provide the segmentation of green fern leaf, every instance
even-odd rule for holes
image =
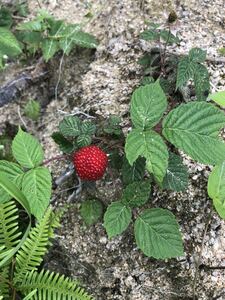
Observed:
[[[0,271],[0,296],[5,297],[1,299],[7,300],[10,299],[9,290],[9,266],[7,266],[3,268]]]
[[[93,298],[87,294],[84,290],[78,286],[77,282],[71,280],[63,275],[59,275],[58,273],[51,272],[48,270],[43,270],[39,273],[35,271],[28,272],[23,279],[21,283],[18,287],[21,292],[25,294],[29,293],[35,289],[38,291],[29,299],[36,300],[44,299],[53,300],[93,300]]]
[[[15,283],[16,283],[22,279],[26,273],[33,270],[37,270],[37,268],[41,263],[43,261],[43,257],[46,253],[49,245],[49,232],[51,233],[50,229],[50,225],[54,224],[51,219],[51,215],[52,213],[51,209],[48,209],[44,216],[41,220],[30,232],[28,237],[24,243],[22,247],[18,252],[16,256],[15,275],[14,279]]]
[[[9,250],[15,247],[19,242],[19,238],[21,234],[18,230],[18,210],[16,206],[14,201],[8,201],[10,202],[0,203],[0,247],[3,246],[6,248],[3,250]]]

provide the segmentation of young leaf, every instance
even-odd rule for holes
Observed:
[[[98,42],[94,36],[88,33],[81,31],[75,31],[75,33],[70,36],[70,38],[73,44],[84,48],[93,48],[93,49],[97,47],[98,46]]]
[[[90,121],[84,121],[81,126],[81,132],[84,134],[91,135],[95,134],[96,130],[96,125],[94,124]]]
[[[0,56],[6,55],[10,57],[16,56],[22,52],[22,50],[19,43],[16,38],[11,32],[10,30],[4,27],[0,27]]]
[[[74,137],[78,136],[80,133],[80,123],[81,123],[79,118],[75,116],[67,116],[60,122],[59,127],[60,132],[65,136],[69,136]]]
[[[224,108],[225,108],[225,91],[220,91],[209,95],[208,98],[212,100],[219,105]]]
[[[188,80],[194,76],[194,72],[196,67],[196,63],[190,60],[188,56],[184,56],[180,61],[178,65],[177,74],[176,89],[185,85],[188,81]]]
[[[78,136],[77,139],[77,145],[80,147],[84,147],[90,145],[92,140],[91,136],[86,134],[82,134]]]
[[[164,178],[163,183],[162,185],[164,189],[167,189],[178,192],[183,191],[187,188],[188,184],[188,171],[187,167],[183,165],[181,157],[173,153],[170,153],[169,158],[168,168],[166,172],[166,176]]]
[[[224,113],[213,105],[205,102],[192,102],[185,104],[183,104],[171,111],[163,121],[163,134],[167,140],[193,158],[201,163],[215,165],[225,160],[225,144],[218,136],[219,132],[225,125],[225,117]]]
[[[123,183],[127,185],[128,184],[133,182],[142,180],[143,176],[144,177],[146,161],[145,159],[140,157],[134,162],[132,166],[131,166],[126,158],[124,158],[122,168],[122,179]]]
[[[22,184],[22,180],[24,173],[23,171],[18,164],[2,160],[0,162],[0,176],[2,176],[4,174],[6,177],[20,188]],[[0,202],[4,202],[8,201],[13,197],[8,193],[0,186]]]
[[[41,164],[43,160],[44,156],[44,154],[41,146],[37,139],[25,132],[20,128],[19,129],[19,130],[13,141],[12,146],[12,148],[13,154],[15,158],[23,167],[28,168],[33,168]]]
[[[84,202],[81,204],[80,213],[85,223],[89,226],[94,224],[101,218],[103,211],[103,207],[101,202],[97,200],[93,199],[95,200],[88,200]]]
[[[144,31],[140,34],[140,38],[145,40],[148,41],[152,41],[159,40],[160,36],[160,34],[155,30],[157,29],[152,28],[154,29],[149,29]]]
[[[131,116],[132,122],[136,128],[144,129],[150,129],[158,123],[167,107],[167,100],[165,95],[158,81],[148,85],[142,86],[135,90],[132,96],[131,103]]]
[[[136,207],[142,206],[143,205],[148,201],[150,194],[151,190],[151,186],[149,181],[144,181],[140,182],[135,182],[128,185],[123,192],[122,199],[122,203],[131,207],[131,208]]]
[[[59,49],[58,41],[53,39],[46,38],[41,44],[41,48],[43,53],[43,56],[46,62],[54,56],[54,55]]]
[[[37,121],[38,117],[39,119],[40,113],[40,103],[37,101],[33,100],[29,100],[26,105],[24,109],[24,112],[26,116],[34,121]]]
[[[160,36],[163,40],[169,44],[175,44],[173,43],[179,44],[180,41],[178,37],[172,34],[170,31],[166,30],[161,30],[160,32]]]
[[[42,217],[49,204],[50,200],[51,192],[51,175],[48,169],[44,167],[38,167],[27,172],[24,176],[22,184],[22,190],[24,194],[29,200],[31,208],[31,213],[40,221]]]
[[[169,211],[165,209],[158,208],[154,208],[145,210],[137,219],[134,226],[135,236],[136,242],[138,246],[143,252],[147,256],[156,258],[157,259],[163,259],[172,258],[184,255],[181,235],[179,231],[179,226],[173,214]]]
[[[60,132],[54,132],[52,135],[52,137],[56,144],[58,144],[61,151],[65,153],[71,153],[75,148],[74,144],[66,139]]]
[[[125,150],[126,156],[131,166],[134,165],[133,164],[139,156],[146,158],[146,167],[148,171],[154,175],[156,181],[161,182],[165,176],[168,164],[168,157],[169,157],[167,148],[165,144],[160,135],[153,131],[144,131],[137,129],[133,129],[128,135],[126,141]]]
[[[36,19],[34,20],[22,23],[19,24],[16,29],[18,30],[25,31],[41,31],[45,28],[43,28],[43,22],[42,24],[41,20]]]
[[[107,210],[104,216],[104,226],[106,230],[108,237],[110,238],[120,234],[127,229],[128,226],[131,220],[132,215],[131,213],[131,209],[118,200],[117,202],[113,202],[110,206],[108,206]]]
[[[189,57],[191,61],[198,63],[203,63],[205,61],[206,57],[206,51],[205,51],[200,48],[192,48],[189,52]]]
[[[208,182],[208,193],[209,197],[214,200],[213,201],[214,205],[218,213],[221,217],[225,219],[225,161],[219,165],[214,167],[214,168],[209,177]]]

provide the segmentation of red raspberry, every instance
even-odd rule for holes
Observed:
[[[82,179],[91,181],[95,181],[102,178],[106,169],[108,163],[108,159],[106,153],[102,151],[99,147],[91,145],[92,146],[87,146],[80,149],[78,151],[74,153],[73,158],[73,162],[78,175]]]

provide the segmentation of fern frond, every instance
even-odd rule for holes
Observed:
[[[5,267],[0,270],[0,294],[3,298],[4,300],[9,299],[9,266]]]
[[[16,283],[22,279],[26,273],[33,270],[37,270],[37,268],[43,260],[43,256],[47,253],[47,247],[49,244],[49,235],[51,232],[50,228],[52,223],[51,218],[52,213],[51,209],[48,209],[44,216],[38,224],[30,231],[29,235],[24,243],[22,247],[18,252],[16,256],[15,273],[14,282]]]
[[[59,275],[58,273],[51,272],[48,270],[43,270],[39,273],[34,271],[27,273],[25,277],[21,283],[18,288],[22,293],[27,294],[31,292],[32,290],[37,289],[36,294],[32,296],[31,300],[41,300],[45,299],[52,300],[93,300],[93,298],[86,293],[84,289],[80,288],[76,282],[68,278],[63,275]]]
[[[0,203],[0,247],[4,245],[6,250],[9,250],[15,247],[19,242],[19,238],[21,234],[18,230],[18,210],[14,201],[6,201],[8,202]]]

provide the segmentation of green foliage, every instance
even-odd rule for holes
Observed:
[[[223,112],[211,104],[204,102],[193,102],[181,105],[177,108],[171,111],[163,121],[163,134],[167,140],[193,158],[201,163],[214,165],[222,162],[225,158],[225,145],[218,136],[219,132],[225,126],[225,116]]]
[[[225,56],[225,47],[222,47],[217,50],[218,52],[221,56]]]
[[[158,81],[157,82],[137,88],[132,95],[131,104],[131,119],[134,126],[143,130],[150,129],[158,123],[167,107],[167,102],[166,97]]]
[[[51,175],[48,169],[44,167],[37,167],[34,169],[30,170],[24,175],[22,183],[22,190],[24,194],[29,200],[31,208],[31,212],[37,219],[41,219],[43,215],[49,204],[49,202],[51,195]]]
[[[33,168],[41,164],[43,160],[44,156],[44,154],[40,144],[39,144],[38,140],[25,132],[20,128],[19,129],[18,133],[14,139],[12,144],[12,148],[13,154],[15,158],[23,167],[28,168]]]
[[[184,255],[181,235],[179,231],[179,227],[173,214],[169,211],[165,209],[157,208],[147,209],[139,216],[135,222],[135,236],[136,242],[138,246],[147,256],[151,256],[157,259],[163,259],[175,257]]]
[[[113,115],[109,117],[108,122],[105,128],[103,129],[105,133],[111,134],[113,135],[120,136],[122,133],[121,126],[120,128],[121,118],[119,116]]]
[[[212,199],[216,210],[220,216],[221,218],[225,219],[225,163],[224,161],[219,165],[215,166],[209,177],[208,182],[208,194],[211,199]]]
[[[41,146],[37,139],[25,132],[20,128],[13,141],[12,146],[13,154],[15,158],[19,164],[14,163],[3,160],[0,160],[0,172],[1,176],[4,175],[15,184],[18,188],[22,190],[25,196],[29,199],[29,203],[31,208],[31,213],[38,219],[40,220],[49,204],[51,195],[51,176],[49,170],[41,165],[43,161],[44,154]],[[7,201],[14,197],[7,192],[0,184],[1,201]]]
[[[37,101],[33,100],[29,100],[26,105],[24,109],[24,112],[26,116],[34,121],[37,121],[40,115],[40,103]]]
[[[5,27],[10,28],[13,22],[12,16],[10,11],[9,9],[5,7],[1,7],[0,10],[0,27]]]
[[[104,226],[107,232],[108,237],[111,238],[121,233],[126,230],[131,220],[132,215],[131,214],[131,209],[120,201],[117,201],[108,206],[106,213],[104,215]]]
[[[128,184],[133,182],[142,180],[142,179],[144,176],[145,170],[145,166],[146,162],[145,159],[140,157],[134,162],[132,166],[131,166],[126,158],[124,158],[122,166],[122,180],[125,185],[129,185]]]
[[[151,190],[151,186],[149,180],[145,180],[145,181],[138,182],[134,182],[128,185],[123,191],[122,199],[121,202],[126,205],[132,207],[130,208],[138,207],[143,205],[148,201],[150,194]]]
[[[4,64],[3,63],[3,59],[5,55],[9,57],[14,57],[20,54],[21,54],[22,50],[19,43],[16,38],[10,30],[5,27],[0,27],[0,69],[3,68]]]
[[[168,162],[168,158],[169,156],[167,148],[161,136],[152,130],[147,131],[143,131],[140,129],[133,129],[128,135],[126,140],[125,151],[127,159],[132,166],[139,156],[146,158],[146,168],[149,173],[153,174],[153,175],[157,182],[162,182],[167,170]]]
[[[187,84],[187,83],[191,78],[192,80],[193,78],[195,87],[196,97],[198,101],[202,101],[206,100],[210,89],[209,79],[209,75],[207,69],[202,63],[205,61],[206,57],[206,51],[204,51],[199,48],[194,48],[189,51],[189,55],[184,57],[179,61],[177,73],[177,78],[176,87],[177,89]]]
[[[173,153],[169,153],[169,159],[168,168],[162,184],[163,188],[179,192],[182,191],[186,190],[188,185],[188,171],[187,167],[183,165],[181,157]]]
[[[140,34],[140,38],[145,40],[148,41],[159,41],[160,39],[169,44],[175,44],[173,43],[179,44],[180,41],[178,37],[174,35],[168,30],[164,29],[160,29],[158,24],[152,23],[151,23],[148,29],[144,31]]]
[[[219,105],[223,108],[225,108],[225,91],[221,91],[214,93],[209,95],[209,97],[208,95],[209,99],[213,100],[215,103]]]
[[[85,223],[89,226],[95,224],[101,218],[103,211],[103,206],[101,202],[95,199],[91,200],[87,200],[81,204],[80,213]]]
[[[48,209],[42,219],[31,230],[28,237],[26,239],[22,239],[22,243],[19,247],[14,248],[18,243],[18,239],[20,235],[18,228],[18,210],[13,200],[0,205],[1,206],[0,233],[0,256],[2,259],[2,254],[6,246],[6,249],[16,250],[6,261],[7,266],[0,269],[0,292],[4,299],[11,299],[20,295],[24,296],[24,299],[43,299],[41,298],[60,300],[60,299],[81,300],[89,300],[94,299],[86,293],[83,289],[78,286],[77,282],[70,279],[62,275],[51,273],[47,270],[41,270],[40,273],[37,272],[43,259],[43,256],[47,253],[47,248],[50,244],[50,238],[54,237],[53,230],[59,226],[58,217],[59,219],[59,213],[53,213],[52,209]]]
[[[66,153],[70,153],[74,151],[76,148],[79,148],[90,145],[92,142],[92,137],[95,135],[96,131],[96,126],[93,122],[89,121],[82,121],[76,116],[66,116],[59,124],[59,132],[52,133],[52,137],[56,143],[57,143],[62,151]]]

